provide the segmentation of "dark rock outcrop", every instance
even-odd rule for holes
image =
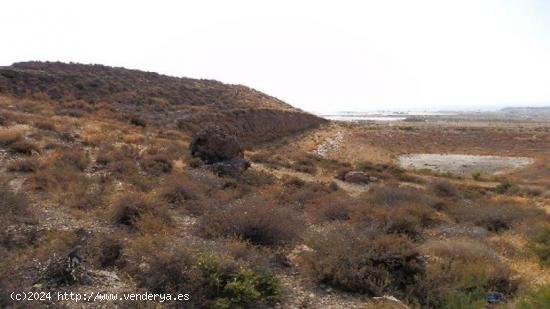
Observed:
[[[229,130],[216,125],[212,125],[203,129],[194,135],[190,145],[191,155],[200,159],[207,164],[205,168],[210,170],[216,174],[226,176],[237,177],[249,167],[250,163],[244,159],[243,147],[238,137]]]
[[[217,125],[211,125],[196,133],[193,137],[190,145],[191,155],[199,158],[207,164],[211,164],[230,160],[238,158],[243,158],[243,149],[242,145],[236,136],[229,131]]]

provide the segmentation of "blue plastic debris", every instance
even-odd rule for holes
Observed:
[[[487,302],[491,304],[501,303],[499,302],[501,302],[503,298],[503,294],[498,292],[489,292],[487,295]]]

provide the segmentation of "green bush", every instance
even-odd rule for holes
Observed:
[[[530,247],[537,256],[542,266],[550,266],[550,228],[546,227],[533,238]]]
[[[514,307],[516,309],[531,309],[548,308],[550,303],[550,284],[545,284],[532,289],[525,292],[520,296]]]
[[[238,264],[234,261],[228,258],[222,258],[211,255],[203,255],[198,258],[197,264],[200,274],[200,281],[206,294],[207,298],[213,300],[213,308],[247,308],[258,302],[269,302],[278,298],[281,293],[281,288],[277,279],[269,272],[264,270],[256,271]]]
[[[494,191],[500,194],[503,194],[507,192],[513,187],[513,183],[509,182],[511,181],[506,180],[497,185],[494,189]]]

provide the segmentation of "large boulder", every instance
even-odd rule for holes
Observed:
[[[244,158],[243,151],[243,147],[238,137],[222,127],[215,125],[211,125],[198,132],[193,136],[190,146],[192,156],[200,158],[203,161],[208,164],[212,164],[240,158],[240,159]]]

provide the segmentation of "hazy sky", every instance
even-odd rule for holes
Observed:
[[[215,79],[229,83],[244,84],[273,95],[306,110],[318,110],[441,109],[463,107],[486,108],[503,105],[550,105],[550,1],[507,0],[361,1],[285,1],[233,0],[157,1],[34,1],[19,0],[0,2],[0,65],[8,65],[16,61],[41,60],[105,64],[154,71],[170,75]]]

